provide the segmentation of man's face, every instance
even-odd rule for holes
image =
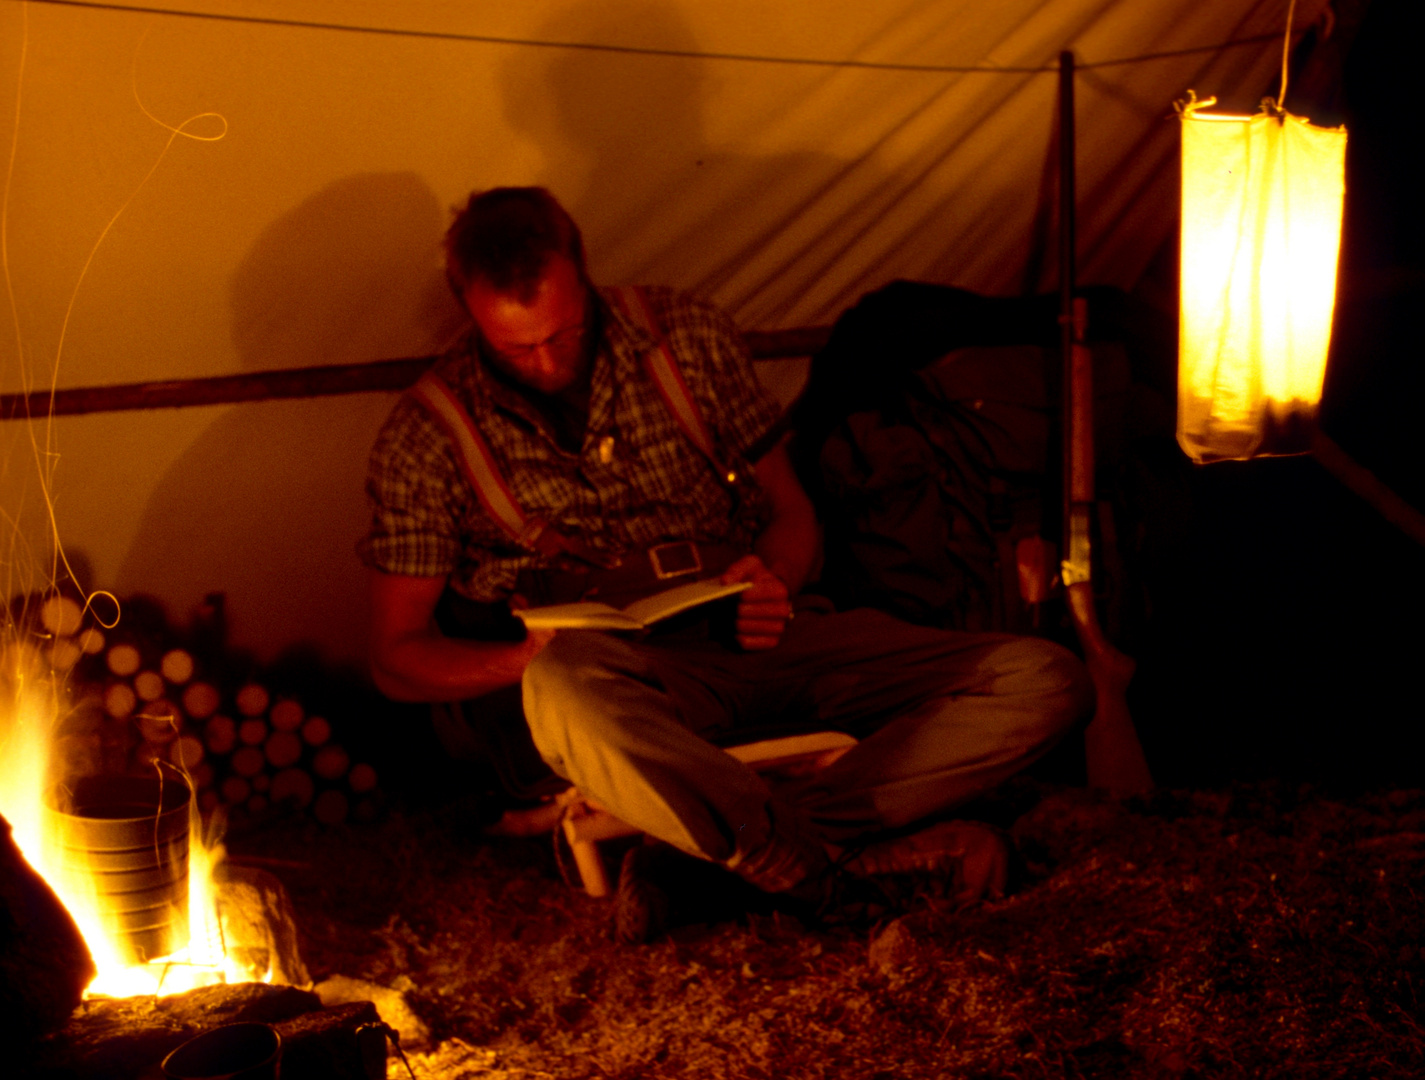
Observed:
[[[557,255],[547,265],[531,296],[524,298],[517,292],[500,292],[483,279],[476,279],[465,290],[464,301],[483,338],[489,359],[507,375],[542,394],[557,395],[578,383],[586,373],[590,352],[588,337],[589,296],[587,287],[573,261]]]

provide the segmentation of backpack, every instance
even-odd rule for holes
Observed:
[[[976,631],[1029,632],[1037,628],[1035,611],[1021,600],[1019,545],[1059,531],[1058,321],[1056,297],[990,298],[943,286],[899,281],[866,297],[838,321],[826,349],[814,359],[806,392],[795,408],[793,457],[825,528],[825,562],[818,587],[840,607],[873,606],[918,624]],[[1122,406],[1130,380],[1127,354],[1119,344],[1095,345],[1096,421],[1104,463],[1111,465],[1121,438]]]
[[[919,624],[978,631],[1020,629],[1015,544],[1039,535],[1044,523],[1043,503],[1052,490],[1045,477],[1051,421],[1043,376],[1044,352],[1032,346],[960,349],[907,379],[900,397],[877,409],[852,412],[829,433],[818,454],[827,552],[822,583],[839,607],[872,606]]]

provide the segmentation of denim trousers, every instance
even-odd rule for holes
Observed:
[[[802,602],[775,649],[742,652],[700,622],[638,640],[594,631],[560,631],[523,675],[523,705],[535,745],[553,770],[625,822],[684,851],[729,866],[762,885],[751,869],[779,844],[847,844],[942,813],[991,789],[1029,764],[1093,711],[1094,689],[1082,664],[1069,650],[1041,639],[920,627],[868,608],[837,613]],[[774,797],[765,780],[717,746],[819,729],[847,732],[859,742],[834,763]]]

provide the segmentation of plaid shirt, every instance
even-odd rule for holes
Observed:
[[[774,423],[776,410],[755,381],[746,349],[730,319],[710,304],[672,289],[645,290],[680,371],[711,432],[719,456],[742,477],[736,498],[679,426],[646,373],[641,356],[656,344],[601,297],[602,333],[593,368],[587,428],[578,454],[560,448],[532,404],[514,388],[492,376],[479,357],[473,332],[432,368],[452,389],[478,427],[522,511],[601,552],[621,553],[680,538],[749,547],[768,521],[768,500],[752,479],[747,458]],[[521,570],[549,566],[549,560],[517,544],[486,512],[458,466],[457,451],[427,409],[408,394],[397,404],[382,429],[370,457],[367,488],[372,510],[371,530],[357,548],[363,562],[381,571],[409,576],[447,576],[454,590],[478,602],[507,598]]]

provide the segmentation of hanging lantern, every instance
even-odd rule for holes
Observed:
[[[1178,442],[1196,463],[1307,451],[1320,398],[1331,332],[1344,193],[1345,128],[1324,129],[1275,108],[1252,117],[1203,114],[1198,110],[1213,103],[1211,99],[1182,107],[1182,225]]]

